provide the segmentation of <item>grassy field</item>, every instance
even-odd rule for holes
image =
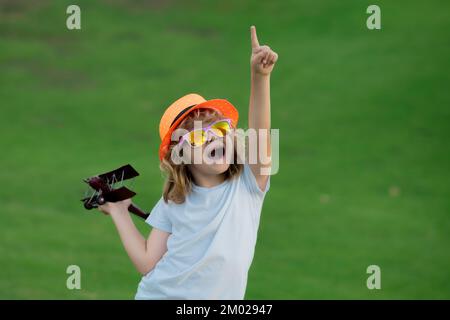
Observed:
[[[0,299],[133,299],[140,278],[126,255],[110,218],[83,210],[79,200],[85,189],[80,179],[130,162],[142,175],[135,181],[136,204],[149,210],[160,197],[162,184],[157,155],[159,119],[167,104],[187,92],[197,92],[208,98],[228,98],[241,111],[241,126],[245,127],[249,92],[249,25],[256,24],[261,43],[268,43],[281,56],[272,77],[272,125],[280,130],[280,171],[272,179],[262,215],[255,258],[249,276],[246,299],[327,299],[450,298],[450,147],[450,95],[449,91],[450,53],[450,3],[443,1],[376,1],[382,11],[382,30],[370,32],[366,27],[368,1],[220,1],[190,1],[180,6],[172,1],[24,1],[0,0],[0,177],[2,184],[0,191]],[[82,31],[66,30],[66,6],[76,2],[82,9]],[[82,291],[66,289],[66,267],[72,263],[82,267]],[[370,291],[366,286],[366,267],[373,264],[381,266],[383,289]],[[141,232],[148,233],[148,226],[136,219]]]

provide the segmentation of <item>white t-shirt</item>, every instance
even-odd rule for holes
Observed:
[[[270,186],[270,176],[264,191],[260,189],[249,166],[245,164],[242,174],[211,188],[194,185],[191,193],[187,195],[185,202],[181,204],[167,203],[161,198],[153,209],[146,222],[155,228],[171,233],[167,242],[168,250],[152,270],[141,278],[135,299],[243,299],[245,294],[248,271],[253,258],[263,200]]]

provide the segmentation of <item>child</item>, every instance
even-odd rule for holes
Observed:
[[[148,239],[144,239],[135,226],[127,210],[131,200],[105,204],[99,209],[112,217],[127,253],[142,276],[135,299],[243,299],[246,290],[247,276],[253,257],[262,205],[265,195],[269,188],[269,175],[261,173],[271,165],[258,160],[250,164],[239,164],[235,146],[230,152],[228,144],[238,121],[238,112],[230,102],[221,98],[207,101],[197,94],[189,94],[175,101],[165,112],[161,120],[159,129],[162,140],[159,151],[161,168],[167,175],[162,197],[153,209],[147,221],[153,228]],[[252,49],[251,60],[251,88],[249,108],[249,129],[270,130],[270,74],[279,56],[267,46],[260,46],[257,39],[255,27],[250,28]],[[266,134],[263,141],[250,142],[264,145],[270,156],[270,135]],[[195,161],[195,152],[200,152],[202,161]],[[224,160],[226,156],[233,161],[206,161],[213,159]],[[173,137],[179,130],[184,131],[177,137]],[[180,164],[176,159],[185,159]]]

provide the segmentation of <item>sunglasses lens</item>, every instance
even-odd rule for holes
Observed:
[[[199,146],[204,144],[206,140],[206,135],[204,130],[196,130],[189,133],[188,138],[189,143],[193,146]]]
[[[226,121],[219,121],[212,125],[210,129],[216,136],[220,137],[224,137],[227,133],[231,131],[231,129],[229,123]]]

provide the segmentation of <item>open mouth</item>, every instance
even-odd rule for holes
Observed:
[[[209,152],[209,157],[212,158],[222,158],[225,154],[225,148],[222,146],[218,146],[214,148]]]

